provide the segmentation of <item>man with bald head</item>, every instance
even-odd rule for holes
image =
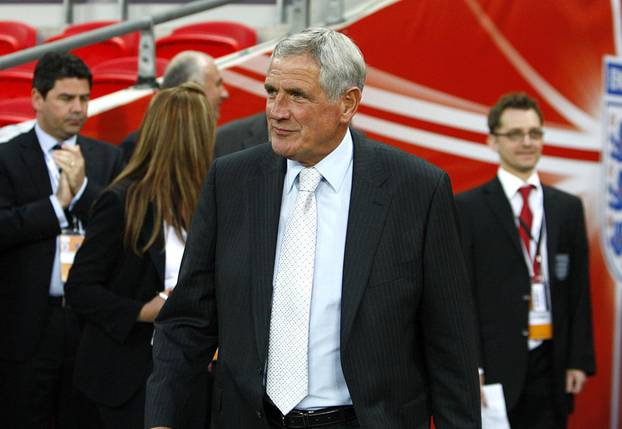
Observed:
[[[185,51],[178,54],[171,60],[166,69],[161,87],[163,89],[175,87],[187,82],[195,82],[203,87],[207,98],[215,113],[218,119],[221,103],[229,97],[229,95],[217,66],[213,58],[205,53],[194,51]],[[130,159],[138,139],[138,132],[136,131],[129,134],[124,141],[120,145],[124,155],[126,162]]]

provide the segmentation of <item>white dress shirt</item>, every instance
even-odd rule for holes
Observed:
[[[49,198],[59,222],[60,229],[69,227],[69,222],[59,201],[55,194],[58,188],[60,175],[59,168],[56,164],[52,156],[52,152],[55,145],[59,144],[64,145],[77,145],[77,136],[75,135],[64,141],[59,141],[41,129],[37,122],[35,125],[35,132],[46,162],[52,190],[52,193]],[[54,296],[61,296],[64,294],[63,287],[63,283],[61,279],[60,258],[60,244],[59,237],[57,237],[55,255],[50,282],[49,295]],[[70,211],[80,198],[86,189],[87,183],[86,176],[82,186],[69,205]]]
[[[316,189],[317,211],[317,228],[316,251],[310,313],[309,336],[309,395],[297,405],[295,409],[313,409],[351,404],[351,398],[344,378],[340,360],[340,329],[343,265],[352,180],[353,142],[349,130],[337,148],[313,167],[324,177]],[[298,174],[305,167],[296,161],[288,160],[283,192],[277,240],[273,285],[276,277],[282,242],[289,215],[294,206],[298,192]]]
[[[543,189],[536,171],[525,181],[500,167],[498,170],[498,178],[501,183],[503,190],[511,205],[514,216],[515,223],[518,229],[519,221],[519,217],[523,204],[523,200],[518,189],[526,185],[531,185],[535,187],[529,194],[529,204],[533,217],[531,230],[530,251],[531,259],[523,249],[523,253],[525,257],[525,262],[528,268],[530,276],[533,276],[533,258],[536,254],[536,247],[541,228],[543,228],[540,245],[541,265],[541,275],[548,285],[548,267],[546,237],[546,226],[544,221]],[[539,346],[542,342],[538,340],[528,340],[529,349],[531,350]]]

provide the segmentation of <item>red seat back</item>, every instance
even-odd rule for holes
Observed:
[[[0,127],[7,125],[18,123],[35,118],[35,113],[32,107],[32,102],[30,97],[26,97],[22,98],[16,98],[8,100],[0,100]]]
[[[0,34],[0,56],[8,54],[14,52],[18,51],[20,49],[19,45],[17,41],[13,36],[2,34]]]
[[[67,27],[62,34],[69,35],[74,35],[93,30],[103,27],[119,23],[117,20],[104,20],[100,21],[93,21],[84,23],[74,24]],[[138,54],[140,39],[140,32],[133,32],[128,34],[117,36],[123,40],[130,55]]]
[[[93,76],[93,85],[91,89],[91,99],[100,97],[107,94],[128,88],[136,84],[136,76],[134,75],[123,73],[101,73]]]
[[[256,31],[250,27],[240,23],[224,21],[210,21],[182,26],[174,30],[172,34],[212,34],[230,37],[236,40],[241,49],[255,45],[257,41]]]
[[[3,88],[0,92],[0,99],[4,100],[18,98],[30,98],[32,88],[33,72],[22,70],[10,69],[12,70],[0,70],[0,88]]]
[[[119,37],[112,37],[112,38],[90,45],[75,49],[71,51],[74,54],[79,57],[91,68],[104,61],[131,55],[123,39]],[[76,34],[62,33],[46,39],[46,43],[55,41],[75,35]]]
[[[11,36],[17,41],[18,49],[23,49],[35,46],[37,43],[38,34],[36,29],[24,23],[13,21],[0,21],[0,34]]]
[[[191,50],[203,52],[208,54],[216,58],[236,51],[240,49],[239,45],[234,39],[229,37],[204,34],[172,34],[172,35],[156,40],[156,55],[160,58],[170,59],[180,52]]]
[[[98,64],[92,68],[92,73],[95,75],[105,73],[117,73],[128,74],[137,77],[138,69],[138,57],[132,56],[130,57],[124,57],[108,60]],[[163,75],[169,60],[161,58],[156,58],[156,75],[159,76]]]

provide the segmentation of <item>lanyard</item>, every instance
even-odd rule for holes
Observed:
[[[531,260],[529,254],[529,250],[524,248],[525,247],[521,239],[521,242],[529,271],[532,278],[541,278],[541,242],[543,235],[543,231],[545,228],[545,220],[543,214],[541,226],[539,231],[539,235],[536,244],[536,251],[533,260]],[[535,241],[528,227],[520,217],[518,219],[519,223],[519,227],[523,229],[524,232],[526,232],[530,240],[531,241]]]

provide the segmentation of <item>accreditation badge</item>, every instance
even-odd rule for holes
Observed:
[[[69,272],[73,264],[76,254],[84,239],[84,233],[79,231],[71,230],[63,230],[60,236],[60,253],[61,275],[62,282],[65,283],[68,278]]]
[[[533,281],[531,284],[531,293],[529,317],[529,339],[534,340],[547,340],[552,338],[552,319],[548,284],[542,281]]]

